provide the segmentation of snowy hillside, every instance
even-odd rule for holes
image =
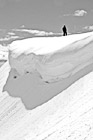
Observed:
[[[66,140],[93,140],[93,77],[93,32],[88,33],[74,35],[70,35],[65,37],[48,37],[30,38],[28,39],[15,41],[8,46],[8,55],[7,62],[3,64],[0,70],[0,133],[0,138],[3,140]]]

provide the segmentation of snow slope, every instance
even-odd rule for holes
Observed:
[[[0,125],[0,138],[3,140],[50,140],[52,139],[57,140],[55,139],[62,140],[60,139],[69,140],[84,140],[84,139],[88,140],[92,140],[93,138],[93,72],[92,72],[87,75],[76,82],[71,86],[67,89],[51,100],[45,104],[31,111],[27,111],[24,107],[19,99],[20,98],[15,98],[11,97],[5,92],[2,93],[2,96],[0,96]],[[7,68],[8,64],[5,64],[2,70],[6,71],[7,74],[6,66]]]
[[[55,37],[38,37],[25,39],[12,42],[9,46],[10,50],[14,53],[16,53],[16,56],[15,57],[21,54],[22,53],[28,54],[32,52],[36,54],[43,54],[52,53],[59,50],[72,43],[76,41],[78,41],[93,35],[93,32],[89,32],[89,33],[80,34],[76,34],[67,36]]]
[[[4,47],[5,46],[0,45],[0,67],[7,61],[8,57],[8,48]]]
[[[27,45],[22,48],[19,44],[23,42],[31,42],[32,39],[28,39],[20,41],[13,42],[9,47],[9,58],[7,62],[0,68],[0,115],[0,138],[3,140],[63,140],[92,140],[93,138],[93,76],[93,32],[89,33],[76,35],[58,38],[58,40],[65,40],[70,43],[66,44],[60,45],[58,48],[53,48],[48,51],[47,49],[46,42],[41,48],[37,48],[33,51],[31,44],[27,48]],[[62,73],[59,72],[61,68]],[[55,79],[54,75],[56,75],[56,81]],[[51,41],[51,38],[48,38],[45,40],[50,39]],[[73,42],[71,38],[73,36]],[[56,72],[54,69],[56,66]],[[51,73],[52,74],[52,81],[51,78]],[[50,43],[48,41],[48,46]],[[69,42],[70,39],[72,42]],[[45,49],[43,47],[44,45]]]

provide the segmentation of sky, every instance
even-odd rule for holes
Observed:
[[[49,32],[54,32],[56,33],[61,32],[61,28],[64,24],[67,26],[68,32],[74,33],[77,32],[81,32],[84,30],[92,30],[93,28],[93,0],[0,0],[0,29],[11,29],[18,28],[23,26],[26,28],[41,30]]]

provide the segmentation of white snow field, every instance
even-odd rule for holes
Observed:
[[[7,52],[8,56],[7,61],[0,68],[0,140],[93,140],[93,32],[88,32],[90,33],[86,33],[71,35],[64,37],[43,37],[31,38],[23,40],[13,41],[8,47],[9,52]]]

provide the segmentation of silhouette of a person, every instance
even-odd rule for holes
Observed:
[[[65,25],[64,25],[62,29],[63,31],[63,36],[67,36],[67,29]]]

